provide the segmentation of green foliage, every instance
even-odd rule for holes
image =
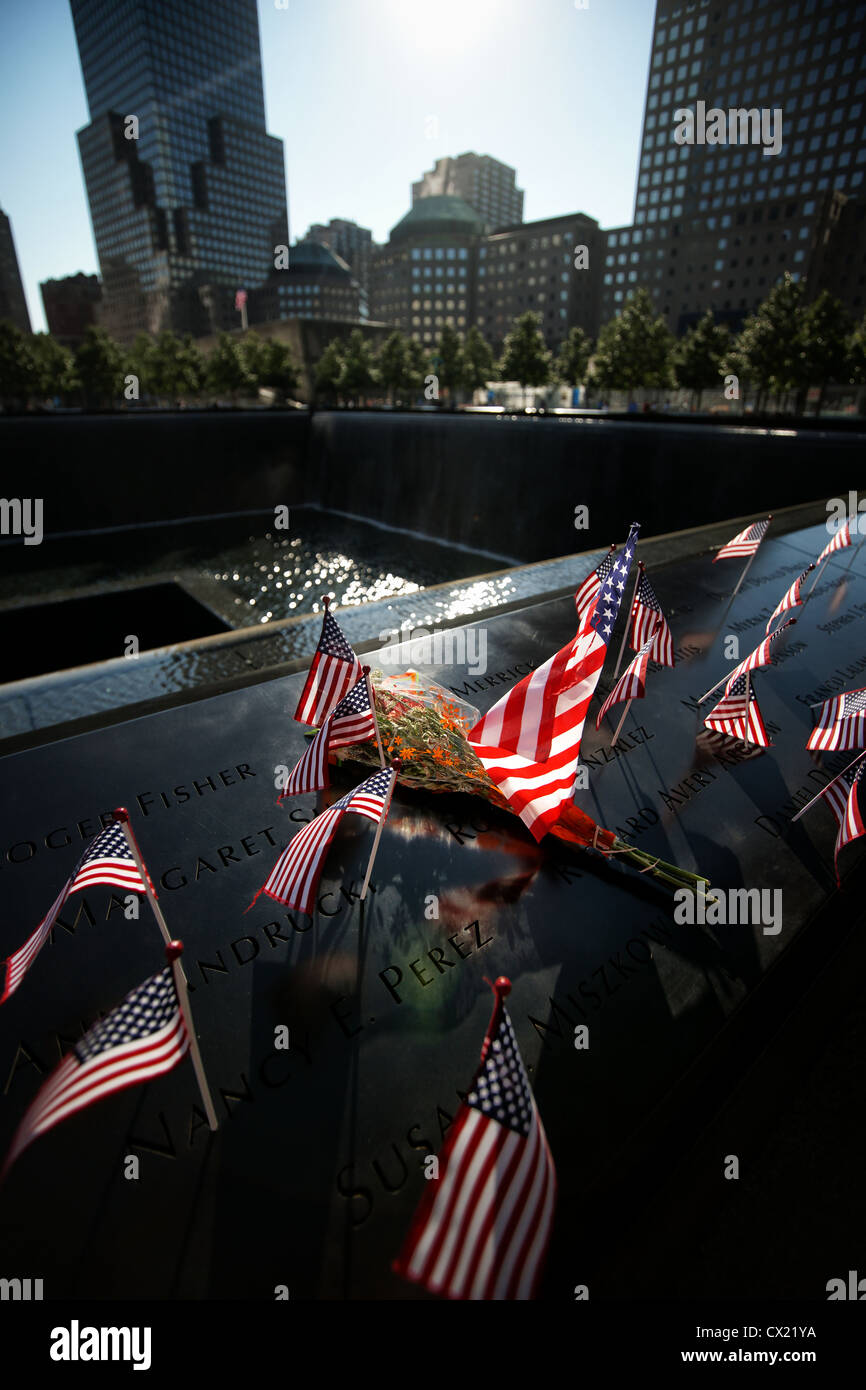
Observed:
[[[74,356],[72,371],[74,383],[81,391],[85,408],[109,407],[122,396],[125,371],[124,357],[120,347],[101,327],[90,325],[86,330],[82,341]]]
[[[715,324],[712,310],[708,309],[701,319],[673,348],[672,363],[677,385],[696,393],[698,406],[703,390],[720,385],[723,374],[722,364],[730,347],[730,332],[725,326]]]
[[[445,324],[442,328],[435,354],[438,360],[436,374],[439,379],[440,388],[446,388],[451,395],[462,385],[464,369],[463,346],[460,337],[452,325]]]
[[[345,346],[340,386],[343,393],[351,397],[356,398],[367,393],[378,381],[373,348],[360,329],[355,329],[351,333]]]
[[[423,393],[425,378],[432,370],[429,352],[422,343],[410,337],[406,343],[404,362],[404,375],[400,385],[401,396],[411,403]]]
[[[52,399],[63,396],[69,389],[71,377],[72,354],[49,334],[38,333],[32,336],[30,347],[35,363],[38,395],[43,399]]]
[[[343,345],[340,339],[334,339],[326,345],[316,365],[314,384],[314,390],[328,398],[335,398],[340,390],[343,379],[344,363]]]
[[[376,360],[379,379],[388,392],[390,398],[401,391],[407,376],[407,343],[400,330],[395,330],[384,340],[379,349]]]
[[[477,327],[473,325],[468,331],[463,346],[463,370],[462,383],[466,390],[471,393],[484,387],[495,375],[494,355],[491,348]]]
[[[218,336],[217,343],[207,359],[206,366],[206,380],[209,387],[217,394],[227,394],[233,396],[242,391],[251,391],[254,387],[254,379],[249,371],[246,359],[247,354],[243,351],[239,342],[226,333]]]
[[[551,378],[551,354],[545,345],[540,326],[540,319],[535,313],[528,311],[516,320],[504,342],[500,369],[501,379],[516,381],[523,387],[539,387],[548,384]]]
[[[143,390],[160,398],[176,399],[188,395],[196,395],[201,389],[205,374],[205,361],[189,334],[180,339],[171,331],[162,331],[150,344],[144,356],[143,371],[140,379]]]
[[[577,386],[584,382],[591,353],[591,341],[580,327],[576,326],[569,331],[568,336],[562,344],[554,365],[555,378],[562,384],[568,386]]]
[[[803,347],[804,286],[788,273],[770,292],[754,314],[747,318],[728,358],[732,370],[736,370],[732,363],[738,362],[746,379],[761,390],[780,395],[808,386],[808,372]]]
[[[806,307],[802,324],[802,343],[809,383],[824,388],[829,381],[844,382],[848,373],[849,360],[848,347],[848,337],[851,327],[850,321],[840,302],[824,290]]]
[[[275,338],[266,339],[262,347],[259,364],[259,385],[268,387],[287,396],[296,391],[300,380],[300,371],[289,346]]]
[[[848,356],[848,380],[854,384],[866,386],[866,315],[855,327],[849,336],[846,344]]]
[[[0,397],[5,407],[26,406],[29,399],[38,389],[38,370],[36,360],[29,340],[11,320],[1,320],[0,325]]]
[[[638,289],[626,302],[621,314],[602,328],[594,357],[594,371],[600,386],[605,390],[668,387],[671,383],[671,360],[673,339],[662,317],[656,316],[650,295],[645,289]]]

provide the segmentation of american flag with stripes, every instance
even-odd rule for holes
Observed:
[[[295,835],[281,854],[265,884],[256,894],[251,907],[262,893],[287,906],[312,916],[315,906],[315,896],[325,859],[337,828],[345,813],[351,811],[377,822],[387,814],[396,776],[395,770],[390,767],[378,771],[317,816]]]
[[[771,746],[755,694],[752,689],[749,674],[743,674],[736,679],[704,721],[706,729],[764,748]]]
[[[588,707],[598,681],[624,593],[640,527],[636,522],[631,528],[628,541],[612,565],[599,594],[594,610],[585,618],[575,638],[499,700],[471,730],[468,741],[488,773],[537,841],[541,839],[558,819],[564,804],[572,801],[580,747]]]
[[[739,676],[770,664],[771,660],[771,650],[778,637],[788,628],[796,623],[796,619],[787,619],[741,662],[736,666],[727,680],[725,688],[727,694]]]
[[[122,827],[118,824],[111,824],[97,836],[81,858],[46,915],[21,948],[7,958],[3,993],[0,997],[0,1005],[15,992],[50,933],[69,894],[100,884],[106,884],[136,892],[147,892],[146,886],[137,867]]]
[[[454,1300],[530,1300],[536,1293],[552,1228],[556,1196],[556,1170],[503,998],[511,986],[502,976],[495,984],[496,1004],[483,1045],[480,1064],[466,1098],[447,1133],[439,1159],[440,1177],[428,1182],[406,1242],[393,1267],[403,1277]]]
[[[630,644],[633,650],[639,652],[652,637],[653,643],[650,660],[671,668],[675,665],[671,632],[644,566],[639,563],[639,577],[632,608]]]
[[[629,665],[611,690],[601,707],[596,720],[596,730],[600,727],[602,721],[607,713],[614,705],[634,699],[644,698],[648,664],[651,659],[655,638],[651,636]]]
[[[807,741],[806,749],[823,751],[850,750],[863,746],[866,741],[866,687],[846,692],[824,702],[819,713],[818,720]]]
[[[739,533],[729,542],[719,550],[714,558],[713,563],[721,559],[737,557],[750,556],[756,552],[766,533],[772,518],[754,523]]]
[[[825,558],[838,551],[851,545],[850,523],[847,519],[842,526],[838,527],[830,542],[824,548],[815,562],[816,566],[821,564]]]
[[[375,737],[376,727],[367,684],[366,675],[362,676],[329,715],[288,778],[278,800],[326,788],[330,783],[328,767],[328,754],[330,749],[361,743]]]
[[[360,661],[345,638],[330,610],[326,608],[320,639],[294,717],[296,721],[310,725],[319,725],[362,676],[363,672]]]
[[[121,1004],[94,1026],[68,1054],[43,1084],[18,1126],[4,1164],[3,1176],[18,1156],[34,1139],[76,1112],[117,1091],[147,1081],[174,1068],[188,1050],[189,1038],[177,995],[171,967],[167,967],[128,994]]]
[[[613,554],[617,545],[612,544],[608,554],[603,559],[597,568],[590,573],[580,586],[575,596],[575,603],[579,626],[585,619],[590,614],[603,584],[607,579],[611,572],[613,564]]]
[[[807,575],[817,566],[813,562],[798,577],[787,591],[769,618],[765,630],[768,635],[775,619],[783,613],[793,608],[801,605],[802,601],[800,590],[803,582]]]
[[[866,827],[860,801],[863,788],[863,775],[866,765],[865,754],[853,762],[835,781],[828,785],[823,794],[823,800],[830,806],[839,827],[834,852],[834,862],[836,869],[837,883],[840,882],[838,859],[840,851],[849,843],[863,835]]]

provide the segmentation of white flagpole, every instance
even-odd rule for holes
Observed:
[[[701,704],[715,692],[723,683],[731,677],[723,677],[701,697],[699,699],[697,703]]]
[[[186,981],[179,958],[183,950],[183,943],[177,939],[169,942],[166,948],[166,957],[172,969],[179,1005],[184,1019],[189,1041],[189,1050],[210,1130],[217,1131],[218,1123],[206,1077],[204,1070],[187,996]]]
[[[612,738],[610,746],[613,747],[616,743],[620,732],[634,697],[630,697],[626,703],[625,709]]]
[[[614,681],[618,676],[625,646],[632,619],[632,611],[639,582],[640,574],[644,567],[642,562],[639,561],[636,569],[635,582],[631,600],[628,610],[628,614],[625,627],[613,676]]]
[[[815,568],[816,572],[811,584],[804,598],[809,598],[816,584],[820,571],[820,567],[816,561]]]
[[[840,773],[824,786],[821,791],[806,804],[792,819],[792,823],[796,821],[813,805],[825,795],[826,791],[859,761],[866,755],[866,750],[863,752],[859,753]]]
[[[767,527],[758,544],[746,564],[736,587],[731,596],[731,600],[736,596],[745,578],[747,572],[754,560],[760,546],[763,542],[770,524],[773,518],[771,513],[767,519]]]
[[[123,806],[114,810],[114,821],[120,824],[135,862],[145,886],[146,894],[151,904],[153,912],[167,945],[172,939],[160,907],[157,900],[136,839],[129,823],[129,813]]]
[[[381,765],[383,769],[386,765],[377,717],[376,716],[374,696],[370,678],[370,667],[366,665],[362,667],[364,676],[375,729]]]
[[[167,946],[172,939],[156,896],[138,844],[129,820],[129,813],[123,806],[114,810],[115,822],[120,824],[139,872],[145,885],[146,895],[151,905],[156,920]],[[182,975],[184,970],[179,966]]]
[[[392,763],[393,776],[387,800],[380,817],[375,836],[360,897],[361,901],[365,900],[373,865],[377,851],[383,826],[388,814],[400,764],[399,759],[394,759]]]

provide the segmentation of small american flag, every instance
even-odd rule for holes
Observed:
[[[561,814],[563,805],[572,800],[585,717],[602,669],[625,589],[640,527],[634,523],[627,542],[612,565],[592,611],[588,611],[575,638],[499,700],[470,731],[469,743],[488,773],[537,841],[542,839]]]
[[[863,787],[863,774],[866,763],[864,754],[843,772],[823,793],[823,799],[830,806],[839,827],[835,846],[834,857],[837,879],[839,884],[838,858],[841,848],[863,835],[866,830],[860,800]]]
[[[591,613],[600,589],[611,573],[613,562],[613,554],[616,548],[614,543],[610,548],[608,555],[604,558],[596,569],[592,571],[582,583],[575,596],[575,602],[579,626],[585,619]]]
[[[826,751],[857,749],[866,743],[866,687],[855,690],[845,692],[824,702],[820,710],[816,726],[812,731],[806,745],[807,749]]]
[[[236,292],[235,303],[235,307],[236,311],[239,311],[246,305],[248,296],[246,290],[240,289]]]
[[[738,534],[729,542],[719,550],[712,563],[724,558],[751,556],[756,552],[770,524],[771,517],[762,521],[754,523]]]
[[[328,753],[330,749],[353,745],[375,737],[376,727],[370,703],[366,677],[362,676],[331,713],[290,775],[279,799],[323,789],[331,784],[328,769]]]
[[[704,721],[706,729],[764,748],[771,746],[759,707],[747,673],[736,679]]]
[[[394,1265],[395,1272],[437,1294],[464,1300],[526,1300],[535,1296],[552,1228],[556,1194],[555,1168],[503,997],[511,987],[502,977],[495,985],[497,1000],[482,1049],[480,1065],[446,1138],[439,1158],[440,1176],[428,1182],[406,1242]]]
[[[767,623],[765,631],[769,634],[773,623],[777,617],[802,603],[800,591],[803,581],[806,577],[816,566],[813,562],[794,582],[790,587],[771,615]]]
[[[256,895],[253,902],[263,893],[284,905],[312,915],[315,905],[315,896],[325,859],[338,825],[346,812],[352,811],[378,822],[388,810],[396,774],[391,767],[378,771],[315,818],[294,836],[279,858],[266,882]]]
[[[34,1139],[69,1116],[112,1093],[153,1078],[174,1068],[189,1048],[189,1039],[177,995],[171,968],[167,967],[131,992],[116,1009],[95,1025],[61,1062],[40,1089],[18,1126],[4,1164],[3,1174]]]
[[[596,730],[600,727],[602,721],[610,708],[617,704],[637,698],[643,698],[645,694],[645,684],[648,664],[652,656],[655,637],[651,635],[642,648],[623,673],[603,703],[596,719]]]
[[[326,608],[320,639],[294,717],[296,721],[310,725],[320,725],[333,708],[363,675],[361,664],[330,612]]]
[[[816,566],[821,564],[823,560],[833,553],[851,545],[850,522],[846,520],[842,526],[838,527],[834,535],[822,551],[815,562]]]
[[[6,1001],[17,989],[48,936],[69,894],[99,884],[106,884],[137,892],[147,891],[121,826],[113,823],[97,836],[81,858],[46,915],[22,947],[6,960],[4,987],[0,1000],[0,1004]]]
[[[631,629],[630,646],[639,653],[647,642],[654,639],[649,659],[662,665],[671,667],[675,665],[671,632],[651,583],[641,562],[639,567],[640,573],[631,614]]]
[[[771,660],[771,650],[778,637],[790,626],[795,624],[796,619],[787,619],[741,662],[736,666],[726,682],[725,691],[729,692],[735,680],[741,675],[770,664]]]

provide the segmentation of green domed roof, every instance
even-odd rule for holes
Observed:
[[[412,208],[391,231],[390,238],[392,242],[410,238],[441,234],[480,235],[483,230],[482,220],[470,205],[457,195],[438,195],[418,199]]]
[[[289,271],[308,274],[313,273],[331,275],[339,278],[352,279],[352,271],[343,259],[335,254],[327,247],[314,241],[300,241],[290,248],[289,257]]]

